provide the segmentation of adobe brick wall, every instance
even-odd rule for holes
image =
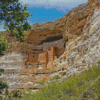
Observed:
[[[28,62],[33,63],[38,63],[38,58],[39,54],[37,54],[29,53],[28,56]]]
[[[53,67],[53,63],[54,59],[55,59],[62,55],[64,51],[64,43],[63,39],[60,40],[48,43],[44,43],[43,46],[43,48],[44,52],[42,53],[37,54],[29,53],[28,56],[28,62],[33,63],[39,63],[43,68],[44,69],[51,69]],[[53,45],[55,46],[52,46]]]
[[[48,52],[47,51],[43,53],[41,53],[39,54],[38,61],[43,64],[45,65],[43,66],[45,70],[47,68],[48,56]]]
[[[61,39],[56,41],[45,43],[42,44],[44,45],[34,46],[32,45],[34,44],[30,44],[26,45],[28,46],[24,45],[26,49],[29,49],[29,50],[27,50],[28,58],[28,64],[38,64],[38,67],[40,64],[42,68],[45,69],[52,69],[53,67],[53,61],[63,54],[64,50],[64,43],[63,39]],[[32,51],[32,49],[33,49],[35,48],[37,49]],[[42,47],[42,52],[41,50]],[[30,49],[30,52],[29,51]]]
[[[51,47],[50,51],[49,49],[48,52],[48,58],[47,69],[49,69],[53,68],[53,62],[55,55],[55,47]]]
[[[57,58],[59,58],[64,52],[65,48],[63,47],[64,48],[60,48],[56,47],[56,52],[55,50]]]
[[[55,58],[55,53],[56,55],[55,51],[55,47],[50,47],[52,48],[48,50],[43,53],[37,54],[29,53],[28,56],[28,62],[31,63],[35,63],[39,62],[39,65],[40,63],[43,68],[44,69],[51,69],[53,66],[53,62]],[[33,58],[33,56],[34,56],[34,57]]]

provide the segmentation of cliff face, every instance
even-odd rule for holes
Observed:
[[[50,77],[55,74],[60,76],[64,74],[66,78],[67,76],[65,75],[70,75],[75,73],[79,73],[95,63],[100,60],[100,6],[100,1],[98,0],[90,0],[85,4],[79,5],[78,7],[74,8],[61,18],[56,20],[53,22],[48,22],[40,24],[37,23],[33,25],[31,30],[25,34],[25,41],[24,43],[20,43],[14,39],[13,39],[5,34],[4,34],[6,39],[7,38],[9,42],[9,48],[7,52],[11,51],[16,52],[14,51],[21,52],[21,56],[23,60],[21,63],[23,65],[17,73],[16,71],[18,77],[15,78],[16,87],[13,88],[29,88],[29,84],[30,84],[30,88],[37,88],[38,84],[38,80],[48,79]],[[10,80],[9,76],[7,76],[9,80],[9,85],[12,80]],[[3,59],[0,63],[0,67],[1,69]],[[4,65],[6,61],[4,58]],[[17,80],[19,80],[19,84],[18,85]],[[7,81],[6,77],[4,81]],[[7,55],[5,54],[5,59]],[[9,74],[13,72],[12,70]],[[5,71],[8,72],[10,71]]]
[[[41,43],[40,44],[44,42],[42,41],[48,40],[50,40],[48,39],[54,37],[58,38],[62,36],[63,35],[64,40],[67,40],[73,38],[73,36],[81,35],[83,30],[84,25],[86,24],[87,18],[89,15],[91,11],[89,10],[91,9],[89,9],[87,4],[83,4],[78,7],[73,9],[69,12],[69,13],[65,15],[61,18],[57,20],[56,20],[53,22],[49,22],[41,24],[34,24],[32,27],[32,31],[31,31],[29,36],[28,39],[29,42],[37,43]]]
[[[74,37],[81,35],[83,32],[83,28],[88,20],[90,20],[91,15],[92,16],[94,8],[98,8],[100,4],[100,1],[94,0],[89,0],[88,3],[77,6],[79,7],[74,8],[70,11],[69,12],[69,13],[65,15],[61,18],[56,20],[53,22],[48,22],[40,24],[37,24],[39,23],[33,25],[32,28],[32,30],[28,38],[28,42],[29,41],[37,43],[41,43],[45,40],[50,38],[51,37],[58,37],[62,35],[63,35],[64,40],[72,39]]]
[[[84,70],[88,69],[88,67],[92,67],[92,65],[99,61],[100,61],[100,7],[97,6],[100,5],[100,1],[96,0],[98,1],[89,0],[87,4],[88,4],[88,7],[92,8],[90,9],[91,13],[88,15],[86,21],[87,19],[85,26],[84,24],[83,30],[80,36],[77,37],[70,41],[68,41],[67,45],[66,43],[66,48],[64,53],[59,59],[55,60],[53,64],[56,68],[60,66],[66,66],[67,68],[67,73],[66,73],[68,76],[71,75],[82,72]]]
[[[93,0],[89,0],[88,3],[77,6],[79,7],[74,8],[70,11],[69,12],[69,13],[65,15],[61,18],[58,19],[53,22],[48,22],[40,24],[37,23],[32,26],[32,31],[31,31],[29,36],[28,39],[29,42],[38,43],[42,44],[44,42],[42,41],[49,40],[49,38],[56,37],[56,38],[60,36],[60,38],[63,34],[63,39],[65,40],[69,40],[73,38],[74,37],[81,35],[83,32],[83,28],[85,25],[88,19],[89,20],[90,20],[90,16],[91,17],[93,13],[93,9],[99,5],[96,0],[94,2]]]

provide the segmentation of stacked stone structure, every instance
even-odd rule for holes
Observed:
[[[64,44],[65,46],[63,39],[59,39],[61,40],[56,40],[51,42],[47,42],[43,43],[42,47],[43,51],[42,50],[40,54],[40,52],[35,53],[37,52],[34,53],[30,52],[28,54],[28,59],[27,64],[29,65],[30,64],[34,66],[36,64],[41,65],[42,69],[52,69],[53,65],[53,61],[59,57],[59,56],[63,54],[64,50]]]

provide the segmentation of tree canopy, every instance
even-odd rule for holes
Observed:
[[[4,22],[4,28],[10,31],[10,35],[13,36],[18,37],[16,38],[22,42],[23,40],[24,35],[23,33],[29,29],[31,29],[31,26],[29,25],[28,18],[29,17],[32,15],[28,13],[27,9],[27,5],[22,5],[21,1],[20,3],[19,0],[0,0],[0,23],[3,22]]]
[[[0,56],[4,55],[3,54],[3,51],[7,50],[7,44],[8,44],[7,40],[4,40],[4,36],[0,36]],[[0,80],[0,94],[2,94],[2,90],[5,89],[7,90],[8,86],[7,83]],[[4,73],[4,70],[2,69],[0,69],[0,76],[3,71]],[[0,95],[0,100],[1,100],[1,96]]]
[[[8,44],[7,40],[4,40],[4,36],[0,36],[0,56],[3,55],[3,51],[6,51],[8,46]]]
[[[0,25],[3,21],[4,25],[4,28],[8,30],[9,30],[10,34],[10,35],[14,37],[14,36],[21,42],[23,41],[24,35],[23,33],[28,30],[32,28],[31,27],[28,21],[28,17],[29,17],[32,15],[28,13],[27,9],[27,5],[22,5],[21,1],[20,3],[19,0],[0,0]],[[7,40],[4,40],[4,36],[0,36],[0,56],[3,55],[3,50],[4,52],[7,48]],[[0,81],[0,95],[2,92],[2,90],[6,88],[7,90],[8,86],[5,82]],[[1,76],[1,72],[5,71],[2,69],[0,69],[0,74]],[[0,99],[1,100],[1,96]]]

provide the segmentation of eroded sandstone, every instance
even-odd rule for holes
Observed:
[[[85,4],[79,5],[78,7],[74,8],[61,18],[56,20],[53,22],[48,22],[40,24],[36,23],[37,24],[32,25],[32,29],[26,33],[24,38],[25,42],[24,43],[20,43],[15,39],[11,38],[8,33],[3,33],[8,41],[9,43],[9,47],[8,51],[4,52],[5,54],[4,56],[0,58],[0,68],[3,68],[8,69],[4,72],[3,76],[0,76],[1,79],[7,81],[11,89],[12,88],[18,88],[20,89],[33,88],[35,89],[40,87],[38,83],[38,81],[43,80],[48,80],[50,76],[51,77],[55,75],[58,75],[67,77],[66,74],[69,75],[67,76],[72,75],[76,73],[79,73],[88,68],[88,66],[92,66],[96,62],[100,61],[100,23],[100,6],[100,1],[98,0],[90,0]],[[14,54],[17,55],[20,53],[20,59],[16,56],[12,56],[13,54],[8,58],[6,53],[10,54],[10,52],[14,52],[16,51],[18,52]],[[13,69],[15,68],[19,70],[17,70]],[[14,77],[14,79],[11,78]]]

